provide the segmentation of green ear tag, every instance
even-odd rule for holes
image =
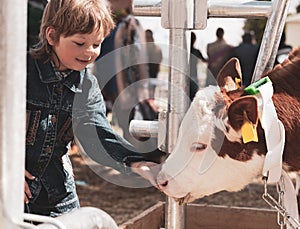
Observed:
[[[269,77],[266,77],[262,78],[250,85],[244,89],[245,93],[251,95],[255,95],[259,93],[259,87],[269,82],[271,82],[271,79],[270,81]]]

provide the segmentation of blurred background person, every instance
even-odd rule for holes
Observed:
[[[191,32],[190,52],[190,57],[189,61],[190,69],[190,76],[189,74],[190,80],[190,99],[192,100],[194,97],[199,88],[198,75],[197,71],[197,67],[199,60],[205,62],[207,62],[207,59],[205,59],[199,49],[195,48],[196,36],[197,35],[193,32]]]
[[[149,77],[152,78],[157,78],[160,68],[160,64],[162,60],[162,53],[161,48],[157,45],[155,43],[153,35],[153,31],[149,29],[148,29],[145,31],[147,46],[148,63]]]
[[[47,0],[28,0],[27,5],[27,16],[28,14],[27,21],[27,50],[28,50],[34,45],[38,42],[38,39],[41,21],[44,9],[47,3]]]
[[[101,52],[99,56],[94,64],[94,68],[95,74],[98,80],[106,105],[107,113],[110,113],[113,105],[118,95],[118,92],[116,78],[116,61],[115,63],[117,53],[115,51],[115,36],[116,32],[119,28],[124,19],[132,12],[132,0],[107,0],[108,3],[111,9],[113,18],[115,23],[115,28],[111,32],[104,40],[101,45]]]
[[[114,41],[116,50],[119,50],[115,60],[116,62],[116,81],[118,93],[118,97],[114,104],[114,108],[118,122],[118,125],[123,129],[123,137],[132,143],[133,143],[134,139],[129,132],[129,124],[132,118],[131,113],[137,103],[149,98],[149,91],[147,78],[149,78],[147,50],[143,44],[146,42],[145,37],[145,32],[139,21],[132,15],[132,11],[130,11],[128,15],[120,23],[116,32]]]
[[[112,32],[105,39],[102,44],[101,54],[95,63],[95,75],[97,76],[106,104],[108,112],[112,111],[112,116],[113,124],[117,124],[121,129],[124,138],[133,144],[137,141],[129,134],[129,123],[135,116],[134,111],[138,103],[149,98],[149,92],[148,83],[149,75],[147,49],[145,48],[146,38],[145,31],[140,22],[136,19],[132,13],[132,0],[108,0],[115,20],[116,26]]]
[[[245,32],[243,36],[242,37],[242,43],[236,47],[235,47],[233,51],[233,55],[239,59],[241,67],[242,77],[242,83],[245,87],[251,84],[252,76],[254,71],[257,58],[259,50],[259,46],[257,44],[253,44],[253,36],[254,35],[249,32]]]
[[[220,70],[223,66],[233,55],[232,50],[233,52],[233,46],[229,45],[224,39],[224,29],[219,27],[216,31],[216,41],[211,43],[207,44],[208,66],[208,72],[207,76],[206,85],[215,85],[216,83],[216,78]]]
[[[157,77],[160,70],[160,65],[162,61],[162,52],[161,48],[157,45],[156,46],[155,41],[153,35],[153,31],[149,29],[148,28],[145,32],[146,40],[146,45],[148,60],[148,64],[149,78],[150,76],[149,83],[149,94],[150,98],[154,98],[154,96],[155,88],[158,82]]]

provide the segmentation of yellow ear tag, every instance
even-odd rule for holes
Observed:
[[[244,122],[241,128],[242,138],[244,143],[247,143],[252,141],[257,142],[258,142],[258,137],[257,132],[256,125],[254,124],[250,121],[249,120],[245,112],[244,113]]]
[[[235,77],[235,80],[236,88],[240,88],[241,83],[241,79],[237,77]]]

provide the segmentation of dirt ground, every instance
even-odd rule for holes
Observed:
[[[138,215],[159,201],[165,201],[166,198],[164,194],[152,187],[146,188],[125,188],[108,182],[95,174],[86,163],[79,154],[72,154],[71,159],[73,164],[78,193],[81,204],[81,206],[90,206],[99,208],[105,211],[112,216],[117,223],[119,225]],[[247,186],[244,190],[234,193],[222,192],[195,201],[195,203],[231,206],[238,206],[262,208],[269,208],[267,204],[262,200],[261,196],[264,190],[262,183],[258,181]],[[275,187],[271,186],[269,188],[270,193],[277,197]],[[107,173],[112,172],[108,170]]]

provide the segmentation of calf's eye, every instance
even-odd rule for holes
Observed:
[[[206,149],[207,147],[207,145],[203,143],[199,142],[194,142],[196,143],[193,143],[190,149],[191,152],[200,152]]]

